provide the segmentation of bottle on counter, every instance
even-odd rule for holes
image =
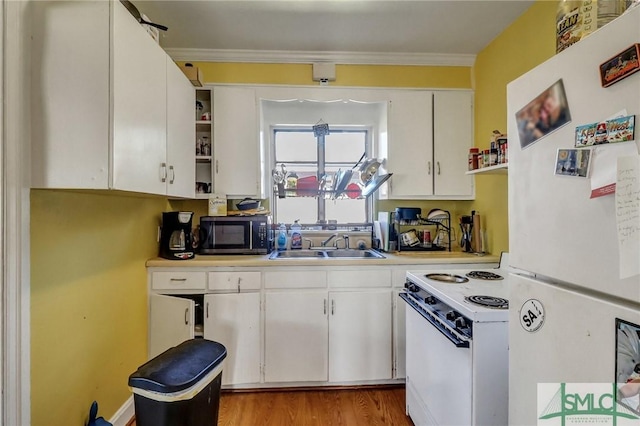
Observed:
[[[277,239],[277,249],[280,250],[286,250],[287,248],[287,234],[286,225],[282,222],[279,226],[279,231]]]
[[[302,226],[299,223],[299,218],[291,225],[291,235],[290,246],[292,250],[297,249],[302,249],[302,235],[300,231]]]

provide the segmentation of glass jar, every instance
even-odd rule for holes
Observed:
[[[211,154],[211,144],[208,136],[203,136],[202,139],[201,155],[206,156],[210,156]]]

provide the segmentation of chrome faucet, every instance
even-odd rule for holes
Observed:
[[[326,247],[329,242],[333,239],[337,237],[338,237],[338,233],[337,233],[330,235],[327,239],[321,242],[321,245],[322,247]]]
[[[344,233],[343,238],[345,246],[345,249],[349,249],[350,247],[349,239],[349,235]]]
[[[313,245],[313,240],[312,240],[309,238],[303,238],[303,242],[305,241],[309,243],[309,249],[312,249]]]

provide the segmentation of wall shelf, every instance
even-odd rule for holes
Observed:
[[[487,174],[508,174],[508,163],[505,163],[492,166],[480,168],[475,170],[469,171],[465,173],[466,175]]]

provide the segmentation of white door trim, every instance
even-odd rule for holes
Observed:
[[[2,35],[2,86],[0,96],[5,101],[2,110],[1,148],[2,164],[1,174],[2,266],[2,319],[4,332],[2,342],[2,425],[30,425],[30,244],[29,239],[30,197],[30,135],[28,122],[30,74],[28,41],[29,31],[29,22],[27,14],[28,1],[2,1],[0,31]]]

